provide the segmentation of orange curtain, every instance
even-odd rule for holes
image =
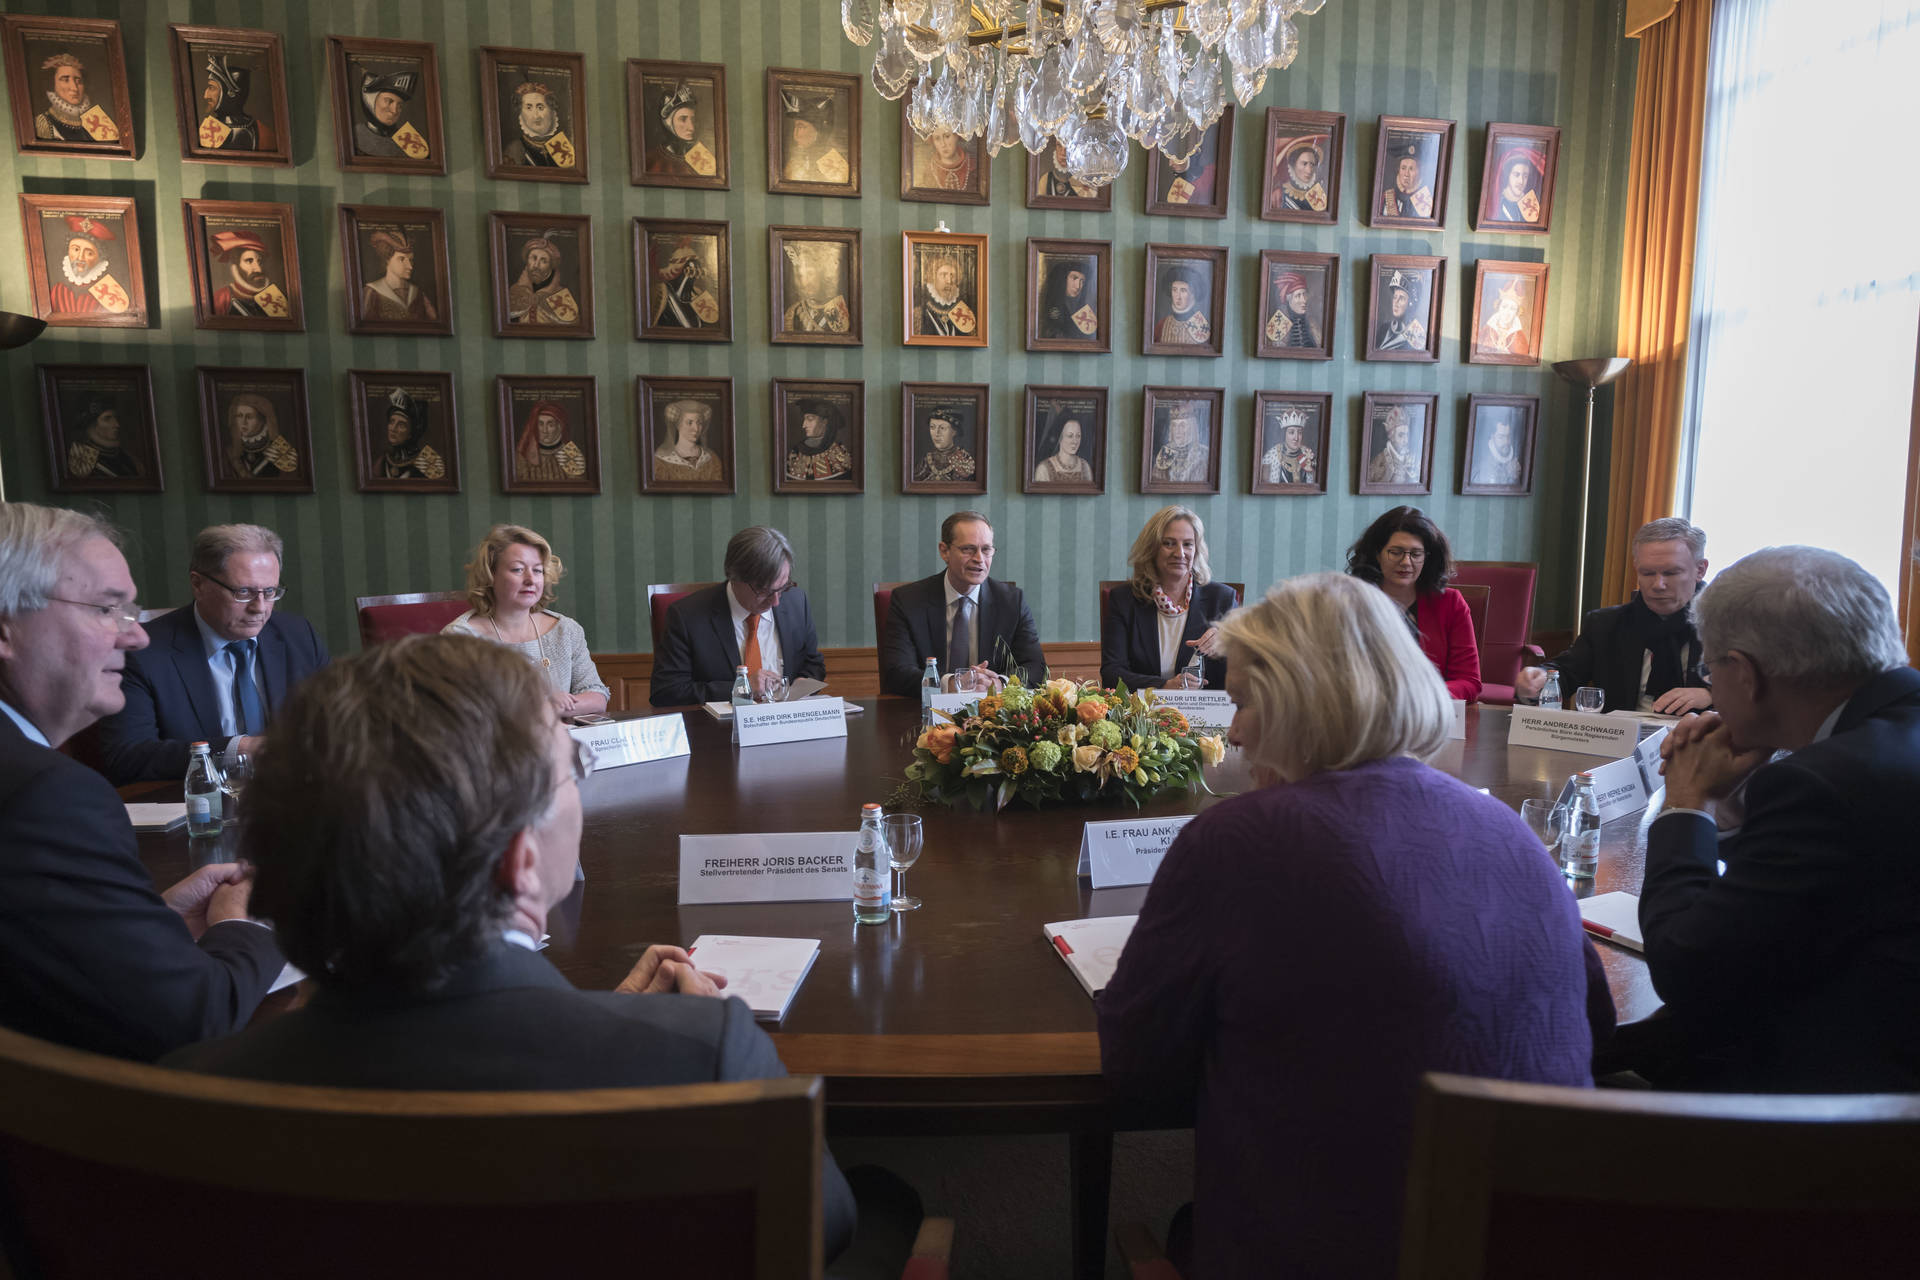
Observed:
[[[1681,419],[1698,208],[1711,9],[1711,0],[1680,0],[1670,15],[1641,32],[1632,132],[1618,325],[1620,354],[1635,362],[1619,383],[1614,409],[1607,527],[1600,604],[1622,603],[1635,587],[1628,546],[1633,532],[1648,520],[1673,514],[1682,431]]]

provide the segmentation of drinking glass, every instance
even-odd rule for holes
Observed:
[[[891,867],[898,873],[896,889],[892,899],[892,909],[897,912],[911,911],[923,906],[920,899],[904,895],[904,874],[917,860],[922,850],[923,838],[922,819],[916,814],[887,814],[882,819],[883,830],[887,840]]]
[[[1589,713],[1598,713],[1604,708],[1605,694],[1602,688],[1587,686],[1582,686],[1575,692],[1574,707],[1577,711]]]
[[[252,763],[249,754],[230,747],[219,754],[214,763],[219,774],[219,787],[228,799],[227,813],[230,820],[237,815],[240,798],[251,771]]]
[[[1520,813],[1529,828],[1558,862],[1557,849],[1565,828],[1567,809],[1553,800],[1536,798],[1523,800]]]
[[[990,683],[985,675],[972,667],[966,667],[952,673],[953,689],[955,693],[985,693]]]
[[[763,691],[756,686],[755,701],[761,703],[771,703],[785,700],[788,687],[788,683],[782,675],[776,684]]]

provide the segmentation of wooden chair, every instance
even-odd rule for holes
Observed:
[[[436,634],[470,607],[465,591],[408,593],[357,598],[356,603],[361,641],[364,648],[408,634]]]
[[[1482,703],[1509,705],[1513,702],[1513,683],[1521,668],[1544,658],[1543,651],[1529,641],[1538,568],[1533,562],[1504,562],[1456,561],[1451,585],[1464,591],[1468,585],[1483,585],[1488,591],[1484,625],[1476,617],[1476,633],[1483,678]]]
[[[1125,586],[1129,580],[1104,580],[1099,583],[1097,609],[1103,636],[1106,621],[1110,611],[1109,594],[1113,588]],[[1236,606],[1245,603],[1245,583],[1225,583],[1233,590]]]
[[[652,651],[658,655],[665,629],[667,613],[673,603],[695,592],[719,584],[707,583],[648,584],[647,589],[649,605]]]

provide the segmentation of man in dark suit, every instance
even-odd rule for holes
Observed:
[[[769,527],[752,527],[736,533],[728,543],[724,564],[725,582],[693,593],[671,604],[650,680],[650,703],[657,707],[683,706],[706,701],[727,701],[739,666],[745,665],[756,696],[777,696],[783,683],[799,678],[824,679],[825,671],[806,594],[791,582],[792,548],[785,535]]]
[[[1046,665],[1034,622],[1019,588],[989,579],[995,547],[992,527],[984,513],[965,510],[950,515],[942,524],[939,553],[947,567],[944,572],[894,589],[881,642],[882,692],[907,697],[916,697],[927,657],[937,658],[949,688],[953,672],[974,669],[996,686],[1009,674],[1018,673],[1028,685],[1045,675]]]
[[[233,863],[206,867],[159,894],[142,865],[125,808],[102,776],[54,748],[121,704],[122,664],[145,644],[129,569],[107,525],[77,512],[22,504],[0,504],[0,1026],[90,1051],[143,1060],[245,1024],[283,966],[270,930],[246,919],[250,884]]]
[[[269,719],[299,682],[328,661],[326,648],[312,625],[300,616],[275,612],[275,603],[286,591],[280,584],[283,546],[275,532],[254,524],[207,527],[196,538],[188,574],[194,603],[153,619],[146,628],[151,646],[128,657],[125,681],[126,706],[99,726],[101,769],[114,784],[185,777],[191,742],[207,741],[216,753],[229,749],[254,752]]]
[[[1681,722],[1667,739],[1665,812],[1651,826],[1639,915],[1651,977],[1682,1035],[1681,1056],[1671,1084],[1761,1092],[1915,1091],[1920,1089],[1920,863],[1916,858],[1912,799],[1920,790],[1920,673],[1910,667],[1889,597],[1878,581],[1846,556],[1803,546],[1756,551],[1720,574],[1693,603],[1717,711]]]

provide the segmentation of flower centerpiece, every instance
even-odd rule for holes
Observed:
[[[1169,788],[1206,789],[1201,769],[1223,759],[1226,745],[1219,734],[1199,734],[1180,710],[1157,701],[1152,690],[1130,692],[1122,685],[1112,690],[1059,678],[1029,689],[1015,676],[1000,692],[985,696],[957,715],[943,714],[917,737],[900,798],[957,805],[964,799],[983,809],[990,800],[1000,809],[1017,797],[1034,806],[1124,797],[1137,805]]]

